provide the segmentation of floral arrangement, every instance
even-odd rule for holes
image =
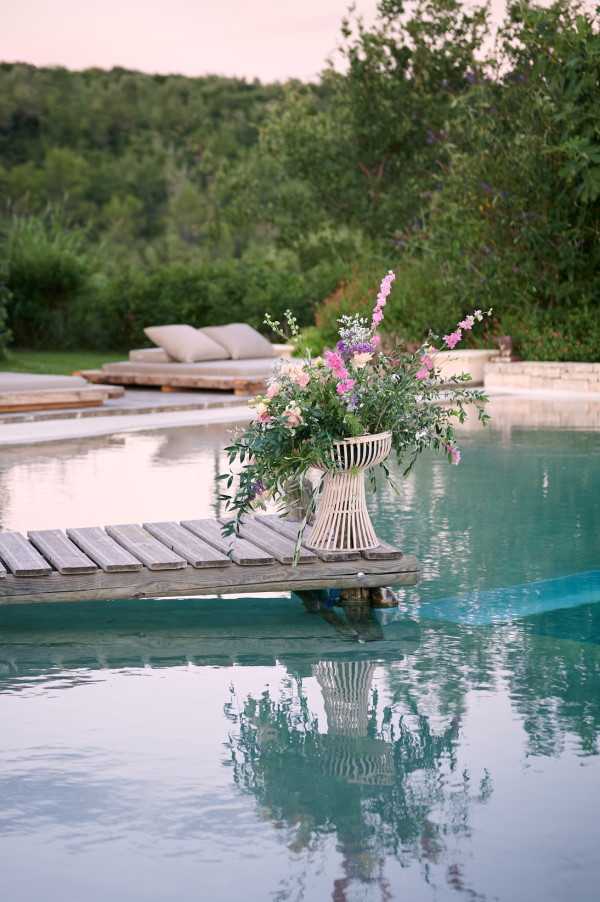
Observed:
[[[341,317],[337,347],[324,352],[323,357],[311,358],[308,350],[302,360],[280,361],[264,394],[251,400],[255,418],[228,449],[230,472],[218,477],[225,481],[226,490],[220,497],[236,515],[224,529],[231,534],[245,514],[270,499],[287,507],[291,488],[306,485],[305,478],[310,468],[333,468],[332,443],[341,439],[390,431],[393,451],[407,474],[424,448],[432,448],[446,454],[451,464],[458,465],[461,457],[453,427],[454,421],[464,422],[467,406],[476,403],[480,421],[489,419],[484,409],[485,395],[479,390],[466,390],[460,386],[471,378],[466,372],[455,378],[449,390],[435,365],[433,355],[440,340],[446,349],[454,349],[466,333],[492,312],[474,311],[457,324],[454,330],[441,338],[433,334],[414,352],[382,353],[378,331],[395,277],[391,270],[382,280],[370,321],[359,315]],[[285,315],[287,328],[267,316],[264,323],[285,340],[298,337],[297,323],[289,311]],[[312,514],[319,487],[309,494],[305,520]],[[240,469],[237,483],[231,468]],[[390,479],[388,468],[382,464],[385,474]]]

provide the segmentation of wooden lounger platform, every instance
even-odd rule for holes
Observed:
[[[248,517],[238,538],[222,537],[222,521],[207,519],[80,528],[30,531],[27,536],[11,531],[0,532],[0,605],[27,603],[231,594],[327,588],[366,588],[397,584],[412,585],[417,582],[419,566],[415,558],[383,542],[375,549],[363,552],[317,552],[304,545],[297,566],[292,566],[297,524],[272,515]],[[311,532],[307,528],[304,542],[309,542]]]
[[[266,378],[204,374],[190,375],[165,373],[131,372],[114,372],[103,370],[81,370],[81,376],[91,383],[111,384],[124,386],[131,385],[152,387],[159,388],[163,391],[176,391],[182,389],[211,390],[233,391],[234,395],[254,395],[264,390],[266,385]]]
[[[28,381],[30,385],[26,387],[20,386],[16,388],[0,376],[0,413],[12,413],[50,410],[99,407],[108,399],[121,397],[124,393],[124,388],[102,383],[92,386],[81,381],[80,386],[74,378],[71,382],[66,378],[64,387],[52,386],[52,381],[57,382],[56,377],[50,381],[51,387],[45,387],[43,377],[39,377],[39,385],[35,383],[36,376],[29,375],[21,377],[22,382]]]

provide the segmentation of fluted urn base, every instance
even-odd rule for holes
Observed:
[[[319,503],[309,545],[317,550],[337,551],[366,550],[376,547],[380,544],[374,529],[367,509],[364,479],[364,471],[380,463],[387,458],[391,449],[391,432],[348,439],[334,443],[332,454],[335,467],[325,470]]]

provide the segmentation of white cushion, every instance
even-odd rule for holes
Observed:
[[[234,360],[272,357],[276,354],[273,345],[257,331],[246,323],[233,323],[226,325],[205,327],[199,331],[221,346],[226,350],[229,357]]]
[[[133,362],[145,362],[164,363],[173,362],[173,359],[160,347],[153,347],[155,348],[134,349],[129,352],[129,360]]]
[[[222,346],[200,330],[196,329],[189,325],[165,325],[146,328],[144,332],[150,340],[161,348],[172,358],[176,361],[184,363],[191,363],[200,361],[228,359],[229,355]]]

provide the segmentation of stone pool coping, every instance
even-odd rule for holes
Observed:
[[[237,399],[233,406],[181,408],[173,408],[150,412],[127,412],[113,411],[110,415],[59,419],[40,419],[0,424],[0,446],[24,446],[51,442],[111,435],[120,433],[148,431],[175,428],[249,422],[253,414],[244,401],[241,405]],[[485,388],[490,400],[507,407],[513,403],[513,415],[494,417],[500,429],[510,426],[538,428],[566,428],[598,430],[600,426],[600,393],[516,388],[512,390]],[[561,411],[561,418],[548,418],[548,411]],[[536,412],[529,409],[531,405],[540,409]]]
[[[56,419],[0,425],[0,446],[37,444],[55,441],[103,436],[125,432],[133,432],[249,421],[253,413],[245,404],[232,407],[224,407],[205,409],[183,410],[155,413],[142,413],[102,416],[71,419]]]

